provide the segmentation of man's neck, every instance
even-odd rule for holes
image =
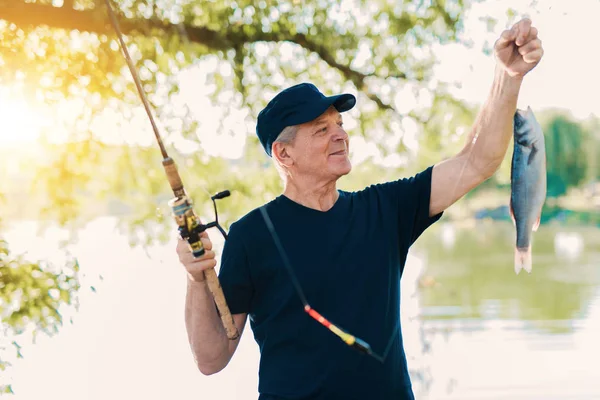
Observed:
[[[335,181],[324,184],[302,184],[289,180],[286,185],[283,194],[289,199],[306,207],[322,211],[327,211],[333,207],[339,196]]]

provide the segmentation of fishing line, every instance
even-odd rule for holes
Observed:
[[[391,336],[388,340],[387,344],[383,353],[381,354],[374,352],[369,344],[363,340],[349,333],[345,330],[329,321],[317,311],[311,307],[300,284],[288,257],[272,222],[264,206],[259,208],[266,225],[271,235],[285,267],[289,274],[297,293],[300,298],[306,312],[313,318],[331,331],[347,344],[353,348],[361,352],[369,355],[383,363],[387,357],[397,333],[400,328],[400,322],[398,321]]]

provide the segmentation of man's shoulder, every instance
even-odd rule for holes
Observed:
[[[246,234],[250,231],[254,231],[259,226],[265,226],[265,220],[263,215],[263,211],[270,211],[278,207],[278,196],[268,202],[254,208],[233,222],[230,227],[230,231],[233,231],[237,233]]]
[[[413,174],[406,174],[396,179],[373,183],[360,190],[345,192],[350,196],[380,195],[388,193],[401,194],[431,183],[431,178],[433,166],[430,166]]]
[[[229,228],[228,236],[226,242],[229,243],[229,248],[234,249],[239,252],[245,253],[247,257],[251,257],[260,256],[267,245],[272,242],[272,233],[269,228],[267,222],[275,222],[277,224],[282,221],[276,217],[285,214],[280,211],[281,206],[278,202],[278,198],[276,198],[252,209],[232,223]],[[267,215],[263,215],[263,211],[267,211]]]

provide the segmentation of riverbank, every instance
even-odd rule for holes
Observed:
[[[571,226],[600,226],[600,196],[591,194],[582,190],[573,190],[568,195],[557,198],[547,198],[542,211],[541,224],[557,224]],[[446,218],[453,221],[482,220],[487,219],[497,221],[511,221],[509,208],[510,196],[510,189],[506,190],[491,189],[483,191],[478,191],[475,196],[462,198],[446,212]]]

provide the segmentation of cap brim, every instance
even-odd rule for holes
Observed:
[[[340,113],[350,110],[356,103],[356,99],[354,95],[350,94],[341,94],[338,95],[326,97],[316,102],[301,116],[293,121],[294,124],[300,124],[309,122],[321,116],[330,106],[334,106]]]
[[[326,98],[330,100],[330,105],[332,105],[340,112],[344,112],[349,110],[353,108],[356,103],[356,99],[354,95],[350,94],[339,94],[341,95],[331,96]]]

